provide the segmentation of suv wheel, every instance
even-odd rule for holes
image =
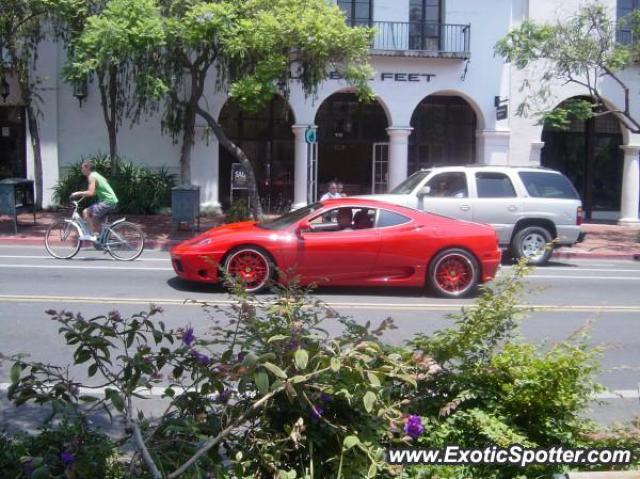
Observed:
[[[549,259],[552,252],[552,248],[546,245],[551,241],[551,235],[546,228],[538,226],[530,226],[522,229],[515,234],[511,246],[512,252],[515,258],[519,259],[523,257],[527,258],[527,263],[533,265],[544,265]]]

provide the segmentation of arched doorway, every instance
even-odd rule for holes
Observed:
[[[371,193],[372,187],[374,145],[388,142],[387,128],[388,122],[386,113],[378,101],[366,103],[359,101],[354,93],[334,93],[322,103],[316,115],[315,122],[318,126],[318,196],[325,192],[327,183],[335,179],[341,181],[345,187],[345,192],[349,195]]]
[[[432,95],[423,99],[413,112],[411,123],[413,130],[409,138],[408,174],[411,174],[419,169],[431,166],[461,165],[474,163],[476,156],[476,147],[475,134],[477,126],[477,120],[475,112],[466,100],[458,96]]]
[[[572,182],[582,198],[586,218],[591,219],[594,211],[619,211],[623,162],[623,153],[620,146],[624,143],[619,122],[613,114],[607,114],[601,116],[593,117],[586,121],[573,118],[567,129],[563,129],[545,126],[542,133],[543,148],[541,158],[541,165],[563,172]]]
[[[233,100],[229,100],[222,109],[219,120],[226,133],[246,154],[253,166],[264,211],[268,213],[281,213],[289,210],[293,199],[294,167],[294,139],[292,128],[294,121],[293,113],[286,101],[281,97],[276,97],[258,112],[248,112],[239,107]],[[232,164],[237,161],[227,150],[220,146],[219,151],[219,195],[223,209],[231,204],[231,178]]]

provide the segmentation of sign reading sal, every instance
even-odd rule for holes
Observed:
[[[411,82],[419,82],[424,81],[429,82],[437,75],[430,73],[406,73],[384,72],[378,74],[379,81]],[[336,71],[331,71],[329,74],[329,79],[334,80],[340,80],[344,78],[342,74]],[[372,78],[374,81],[376,78]]]

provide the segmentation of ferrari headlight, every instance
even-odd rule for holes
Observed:
[[[192,245],[198,247],[207,245],[211,243],[212,243],[213,240],[210,238],[205,238],[201,240]]]

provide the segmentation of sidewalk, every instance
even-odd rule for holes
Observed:
[[[631,226],[625,226],[606,224],[586,223],[581,228],[587,233],[585,241],[572,247],[562,247],[554,251],[553,257],[557,259],[580,258],[598,258],[640,260],[640,224]],[[18,235],[14,234],[13,223],[9,216],[0,216],[0,244],[33,245],[42,245],[45,232],[51,223],[62,216],[62,213],[38,212],[35,225],[33,225],[33,216],[27,213],[19,216]],[[157,249],[168,250],[172,245],[198,234],[183,227],[176,232],[172,231],[171,217],[167,215],[126,215],[127,219],[142,226],[146,235],[146,247],[150,249]],[[222,222],[222,217],[201,217],[200,233]]]

